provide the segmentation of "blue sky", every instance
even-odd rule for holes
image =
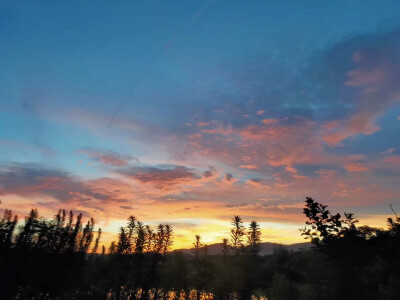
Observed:
[[[382,225],[390,203],[399,206],[400,146],[399,134],[400,124],[400,56],[400,3],[396,1],[216,1],[68,1],[2,1],[0,5],[0,105],[0,194],[3,204],[22,214],[34,205],[48,215],[61,206],[83,211],[109,224],[121,222],[127,215],[139,213],[146,220],[198,218],[211,222],[227,218],[240,210],[247,219],[255,218],[281,225],[292,240],[296,240],[293,224],[302,224],[301,203],[305,196],[314,196],[338,210],[352,210],[367,222]],[[180,221],[180,231],[189,229]]]

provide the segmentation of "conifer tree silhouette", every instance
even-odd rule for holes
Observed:
[[[203,298],[248,300],[255,297],[273,299],[323,299],[327,300],[346,299],[373,299],[396,300],[400,298],[400,276],[398,271],[400,267],[400,219],[396,216],[387,219],[387,229],[360,226],[352,213],[332,214],[327,207],[311,198],[306,198],[304,213],[307,225],[300,232],[308,239],[312,239],[317,246],[294,252],[289,251],[282,245],[270,255],[260,256],[261,236],[260,224],[252,220],[246,230],[242,219],[236,215],[231,221],[230,238],[223,239],[221,248],[216,254],[203,243],[201,235],[196,235],[190,254],[170,250],[173,242],[173,228],[167,224],[160,224],[154,229],[131,216],[125,226],[120,229],[117,242],[113,241],[108,248],[100,244],[102,230],[94,231],[95,219],[83,220],[82,213],[75,217],[72,211],[58,210],[51,220],[40,216],[38,210],[32,209],[19,226],[18,219],[11,211],[6,209],[0,218],[0,299],[103,299],[164,300],[171,299],[173,292],[179,297],[190,300]]]
[[[163,251],[162,249],[163,254],[167,253],[171,246],[172,246],[173,242],[173,231],[172,226],[168,225],[170,224],[165,224],[165,230],[164,234],[165,236],[164,240]]]
[[[124,227],[120,227],[120,232],[118,238],[117,250],[117,254],[122,255],[124,255],[129,254],[130,248],[130,244],[128,235],[125,228]]]
[[[93,247],[92,252],[90,253],[94,254],[97,253],[97,252],[99,245],[102,232],[101,228],[99,228],[98,231],[94,246]]]
[[[9,248],[12,246],[13,240],[13,236],[16,226],[18,222],[18,218],[17,215],[13,215],[12,211],[7,209],[5,209],[4,213],[0,220],[0,248]]]
[[[253,220],[250,224],[249,227],[247,234],[247,251],[251,254],[257,254],[261,249],[260,243],[261,241],[261,235],[260,226],[257,222]]]
[[[20,248],[29,249],[33,247],[34,245],[35,239],[39,229],[39,215],[37,209],[32,209],[29,215],[25,219],[25,223],[23,227],[22,226],[21,231],[17,237],[16,244],[16,246]]]
[[[200,256],[200,252],[203,245],[201,241],[201,236],[199,235],[195,235],[195,242],[193,244],[194,248],[192,249],[194,249],[194,253],[197,260]]]
[[[142,254],[145,249],[146,241],[146,230],[143,223],[139,221],[137,221],[136,226],[136,233],[137,237],[135,247],[135,252],[139,254]]]
[[[232,226],[231,230],[230,231],[230,240],[231,246],[236,254],[240,253],[243,249],[243,241],[245,233],[245,229],[243,223],[242,218],[237,215],[233,217],[231,222]]]

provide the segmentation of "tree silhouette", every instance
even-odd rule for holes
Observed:
[[[135,237],[136,229],[136,219],[135,217],[131,215],[128,219],[128,223],[126,228],[127,234],[128,245],[127,253],[130,254],[134,252],[134,248],[136,243],[136,235]]]
[[[25,219],[25,223],[16,239],[16,246],[20,248],[28,249],[33,247],[34,245],[36,236],[39,231],[39,215],[37,210],[36,209],[32,209],[29,215]]]
[[[194,288],[196,292],[196,299],[200,300],[201,294],[206,288],[209,283],[212,282],[213,273],[213,265],[208,256],[208,249],[206,244],[202,243],[200,235],[195,235],[195,240],[193,244],[194,259],[192,264],[193,266],[192,278],[191,281],[193,282]]]
[[[309,220],[305,222],[307,226],[303,229],[301,229],[303,235],[314,243],[317,244],[323,244],[327,242],[331,239],[335,238],[342,228],[342,224],[341,215],[338,213],[334,215],[331,214],[326,205],[323,205],[317,202],[311,197],[307,197],[305,202],[307,207],[302,210],[308,219]]]
[[[247,251],[251,254],[257,254],[261,249],[260,243],[261,241],[261,233],[259,224],[255,221],[254,220],[250,223],[247,235]]]
[[[146,231],[143,223],[139,221],[137,221],[136,226],[136,233],[137,237],[135,247],[135,252],[139,254],[142,254],[145,248],[146,242]]]
[[[87,223],[82,232],[79,239],[79,243],[78,252],[83,253],[87,253],[92,242],[93,238],[94,223],[94,219],[92,217]]]
[[[99,245],[101,237],[102,231],[100,227],[98,230],[98,231],[94,246],[93,247],[92,254],[98,253],[97,252]],[[104,253],[104,248],[103,251]]]
[[[224,257],[228,255],[229,253],[229,240],[227,238],[223,238],[221,248],[222,246],[221,252]]]
[[[117,250],[117,254],[122,255],[129,254],[130,250],[130,244],[129,240],[128,235],[126,232],[126,230],[124,227],[120,227],[120,232],[118,238]]]
[[[164,234],[165,236],[164,240],[163,251],[162,249],[163,254],[167,253],[171,246],[172,246],[173,242],[173,231],[172,226],[171,226],[168,224],[165,225],[165,230]]]
[[[224,238],[220,250],[217,254],[207,250],[212,248],[204,244],[200,235],[196,234],[191,255],[170,250],[173,242],[173,228],[167,224],[160,224],[154,229],[130,216],[126,225],[120,228],[117,242],[113,241],[107,248],[102,244],[100,250],[101,229],[95,230],[95,219],[84,220],[81,213],[75,217],[72,211],[59,210],[50,221],[40,216],[38,210],[32,209],[22,224],[18,226],[18,218],[9,210],[5,210],[0,220],[0,299],[102,299],[167,300],[175,298],[198,299],[229,299],[248,300],[253,298],[282,299],[382,299],[387,300],[400,299],[400,221],[396,214],[387,220],[387,229],[381,229],[365,226],[360,226],[352,213],[331,214],[326,205],[320,204],[312,198],[306,198],[304,212],[307,225],[301,230],[301,234],[318,246],[294,252],[289,251],[283,246],[277,247],[271,255],[260,256],[261,236],[260,225],[255,221],[250,222],[247,231],[241,218],[237,215],[231,220],[230,239]]]
[[[3,215],[0,220],[0,248],[10,248],[12,244],[13,240],[13,236],[16,226],[18,222],[18,219],[17,215],[13,215],[11,210],[6,209]]]
[[[200,257],[200,253],[201,249],[203,246],[202,242],[201,241],[201,236],[199,235],[195,235],[195,243],[194,241],[193,246],[195,248],[193,248],[195,256],[198,259]]]
[[[230,238],[231,246],[236,254],[242,251],[243,249],[243,241],[245,234],[245,230],[242,219],[238,216],[234,216],[231,221],[232,227],[230,231]]]

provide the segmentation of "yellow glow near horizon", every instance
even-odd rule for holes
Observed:
[[[160,223],[172,225],[174,232],[174,241],[172,249],[192,248],[195,235],[198,234],[202,237],[202,242],[208,244],[221,243],[223,238],[229,238],[231,217],[237,212],[234,211],[224,212],[224,216],[218,216],[221,215],[220,207],[216,204],[206,204],[192,216],[186,212],[180,212],[173,216],[169,212],[178,208],[177,204],[170,206],[167,205],[154,207],[150,206],[142,206],[142,210],[148,214],[140,220],[154,228]],[[283,222],[271,222],[261,221],[259,222],[262,233],[262,242],[289,244],[305,242],[299,231],[300,228],[304,227],[305,218],[300,215],[298,219],[291,223]],[[115,218],[107,218],[109,219],[96,220],[96,228],[102,228],[102,236],[100,245],[104,245],[108,249],[110,242],[118,240],[118,232],[120,227],[127,225],[127,219]],[[36,207],[39,200],[34,197],[30,198],[21,197],[10,195],[3,198],[2,209],[9,208],[19,215],[20,225],[29,211],[30,207]],[[392,215],[363,215],[359,220],[358,226],[364,225],[368,225],[372,227],[385,228],[387,218]],[[58,209],[53,205],[39,207],[39,214],[51,220]],[[246,230],[252,219],[258,219],[257,217],[251,219],[247,217],[243,219]],[[41,202],[51,201],[53,199],[41,197]],[[79,211],[79,205],[71,208]],[[165,216],[157,220],[156,216]],[[89,216],[84,216],[85,221]],[[247,213],[243,209],[241,213]],[[148,218],[150,214],[154,218]],[[264,219],[261,214],[260,219]]]

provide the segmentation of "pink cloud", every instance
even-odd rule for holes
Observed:
[[[257,169],[259,168],[255,165],[239,165],[239,168],[244,169],[248,169],[250,170]]]
[[[398,70],[399,59],[394,53],[398,53],[398,45],[394,42],[398,37],[398,29],[382,36],[378,43],[374,44],[369,42],[361,46],[359,50],[355,51],[352,56],[353,63],[351,69],[346,72],[347,78],[343,83],[346,87],[354,89],[351,92],[352,97],[348,99],[350,105],[354,106],[354,111],[352,115],[342,120],[337,120],[336,124],[329,122],[323,125],[324,129],[322,133],[323,138],[329,146],[334,146],[339,145],[345,140],[361,134],[368,135],[372,135],[380,129],[376,124],[377,120],[384,115],[387,109],[392,105],[400,101],[400,88],[398,84],[400,77]]]
[[[392,164],[400,164],[400,155],[391,155],[384,159],[384,162]]]
[[[190,144],[191,147],[186,150],[194,155],[202,155],[228,164],[237,167],[237,161],[243,161],[242,165],[251,165],[258,168],[263,165],[278,166],[292,166],[297,163],[305,163],[312,160],[315,156],[315,152],[322,150],[322,145],[315,131],[317,128],[312,121],[302,118],[295,118],[291,124],[280,124],[277,120],[273,127],[266,125],[250,125],[240,128],[235,128],[231,126],[219,126],[215,128],[207,130],[201,130],[203,136],[196,138],[195,143]]]
[[[265,189],[270,189],[270,187],[265,181],[265,180],[258,178],[252,178],[246,182],[248,184],[252,186],[253,186]]]
[[[126,170],[119,171],[120,173],[125,175],[132,179],[136,180],[142,183],[150,183],[160,187],[169,186],[184,183],[200,177],[192,170],[182,166],[175,166],[171,168],[144,167],[133,167]]]
[[[291,166],[287,166],[285,167],[286,171],[287,171],[294,174],[297,174],[298,170],[297,172],[297,169]]]
[[[347,121],[340,122],[338,121],[329,122],[322,125],[322,138],[328,145],[332,147],[340,144],[344,140],[348,138],[362,134],[367,135],[371,135],[378,131],[381,128],[374,124],[375,120],[379,115],[373,114],[369,112],[359,112],[354,115]]]
[[[348,164],[347,164],[343,167],[349,172],[363,172],[368,170],[368,168],[365,164],[361,163],[350,163]]]
[[[44,168],[38,165],[28,164],[15,164],[4,167],[0,175],[0,195],[7,197],[14,196],[24,199],[29,199],[31,206],[41,205],[35,203],[33,199],[45,199],[53,209],[59,209],[61,203],[62,207],[68,209],[75,209],[88,212],[95,212],[102,217],[113,214],[110,208],[121,205],[126,205],[131,197],[132,193],[130,186],[120,180],[108,178],[100,178],[92,180],[84,180],[80,178],[71,176],[67,173],[57,170]]]
[[[203,135],[199,133],[195,133],[197,134],[192,134],[188,135],[188,138],[191,139],[195,140],[196,139],[200,139]]]
[[[138,161],[137,159],[129,155],[123,155],[112,151],[99,149],[90,148],[86,148],[78,151],[78,153],[86,155],[93,159],[93,160],[101,162],[107,165],[115,166],[119,167],[123,167],[127,165],[129,161],[134,160]]]
[[[215,129],[210,129],[206,130],[206,129],[200,131],[204,133],[214,134],[229,135],[233,134],[233,131],[229,128],[213,128]]]
[[[267,125],[271,124],[275,124],[279,122],[275,119],[263,119],[262,122],[263,124]]]
[[[367,91],[374,91],[385,83],[387,74],[384,69],[377,68],[375,69],[358,69],[347,72],[349,79],[345,83],[346,85],[354,87],[358,87],[362,86],[367,87]]]

